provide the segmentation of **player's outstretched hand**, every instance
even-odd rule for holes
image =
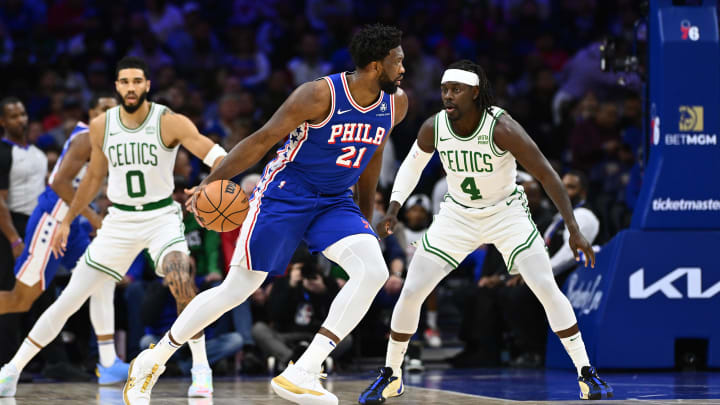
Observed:
[[[579,232],[570,232],[569,243],[572,251],[575,257],[576,262],[580,262],[580,257],[579,252],[581,251],[584,255],[584,266],[594,268],[595,262],[595,253],[593,250],[591,245],[583,235]]]
[[[184,192],[190,196],[185,202],[185,207],[187,211],[192,213],[196,221],[201,227],[205,228],[205,226],[198,218],[196,207],[197,198],[206,186],[203,182],[197,186],[190,189],[185,189]]]
[[[63,220],[56,232],[53,238],[51,243],[51,247],[53,254],[56,259],[64,255],[66,250],[68,236],[70,231],[70,225],[67,221]]]
[[[379,223],[377,227],[377,233],[380,238],[384,238],[393,233],[393,231],[398,221],[397,216],[393,215],[386,215]]]

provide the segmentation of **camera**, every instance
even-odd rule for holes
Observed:
[[[617,57],[617,39],[610,37],[604,38],[600,47],[601,55],[600,63],[602,72],[635,72],[639,71],[639,58],[635,55],[630,55],[622,57]]]
[[[644,58],[637,55],[644,55],[644,45],[647,40],[647,18],[649,11],[649,2],[643,1],[638,6],[641,17],[634,22],[634,30],[632,38],[624,37],[607,36],[603,38],[600,47],[601,56],[600,63],[601,70],[604,72],[636,72],[642,75],[645,69],[641,66],[644,62]]]

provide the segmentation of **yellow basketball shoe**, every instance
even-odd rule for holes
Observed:
[[[379,369],[379,375],[376,379],[360,396],[358,400],[359,403],[365,405],[371,405],[383,403],[388,398],[399,396],[404,393],[404,387],[401,376],[393,376],[393,371],[391,367],[383,367]]]
[[[150,348],[143,351],[130,363],[127,381],[123,389],[123,400],[125,405],[148,405],[150,402],[151,391],[158,378],[165,370],[165,366],[154,362],[151,354],[154,344]]]
[[[338,399],[335,395],[325,389],[319,380],[326,378],[326,374],[322,373],[313,373],[296,365],[291,362],[285,370],[278,376],[272,379],[271,385],[275,393],[282,398],[297,404],[304,405],[338,405]]]

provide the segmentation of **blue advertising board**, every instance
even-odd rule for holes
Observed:
[[[720,48],[718,39],[717,2],[705,0],[698,5],[674,6],[672,0],[650,1],[649,28],[649,89],[650,107],[649,160],[644,175],[643,184],[631,225],[634,229],[720,229],[720,129]]]
[[[720,308],[720,267],[716,253],[720,247],[720,231],[656,231],[626,230],[621,232],[598,253],[596,269],[579,268],[569,277],[563,288],[575,310],[592,365],[604,368],[669,368],[675,365],[675,344],[677,339],[702,339],[708,341],[708,367],[720,367],[720,323],[717,319]],[[556,336],[549,336],[547,348],[547,363],[549,367],[572,368],[572,363]]]

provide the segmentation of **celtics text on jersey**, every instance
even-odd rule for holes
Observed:
[[[434,142],[447,175],[448,191],[448,197],[457,204],[472,208],[482,208],[490,206],[505,198],[514,191],[517,172],[515,158],[509,153],[500,149],[493,141],[493,130],[500,117],[504,112],[501,108],[493,106],[485,110],[475,131],[469,137],[461,137],[454,132],[444,109],[436,114],[434,122]]]
[[[161,118],[167,107],[156,103],[151,103],[150,109],[146,118],[141,125],[134,129],[126,128],[120,120],[120,105],[107,110],[103,146],[103,151],[108,160],[108,188],[107,195],[110,201],[117,204],[140,205],[157,201],[170,197],[174,189],[173,172],[178,146],[170,148],[164,144],[161,137]]]

